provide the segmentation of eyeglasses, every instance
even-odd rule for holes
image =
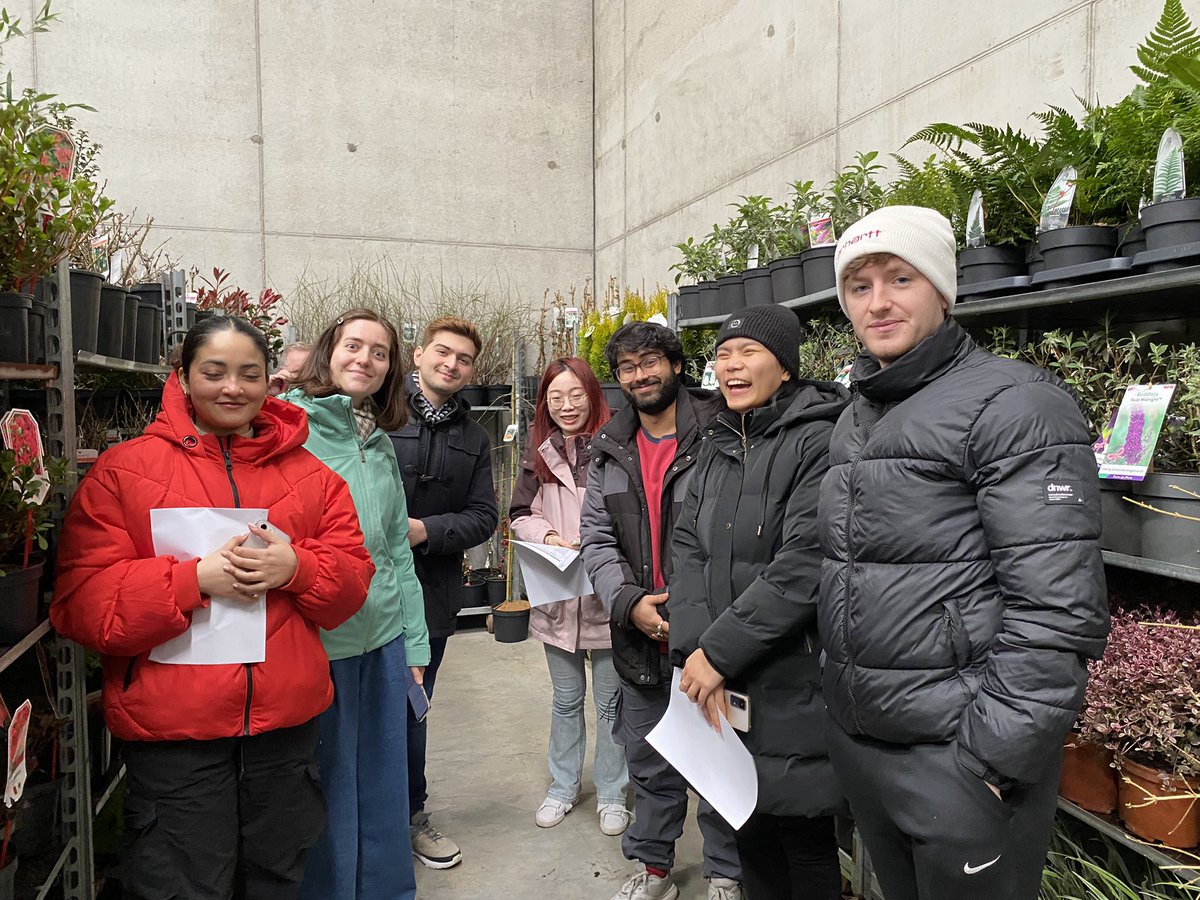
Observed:
[[[569,400],[573,408],[581,406],[587,399],[585,391],[573,391],[566,395],[552,394],[547,396],[546,401],[549,407],[556,410],[560,409],[564,406],[566,401]]]
[[[616,367],[616,373],[619,381],[624,383],[632,381],[639,370],[648,375],[657,371],[664,358],[665,357],[657,355],[647,356],[635,363],[630,362],[624,363]]]

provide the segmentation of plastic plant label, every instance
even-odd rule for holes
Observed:
[[[572,330],[578,327],[580,316],[580,309],[577,307],[567,307],[563,308],[564,325],[567,330]]]
[[[808,220],[808,230],[810,241],[810,247],[825,246],[835,244],[836,240],[831,216],[827,214],[818,214]]]
[[[43,156],[41,162],[45,164],[53,164],[55,168],[54,176],[70,182],[73,178],[76,155],[76,149],[74,141],[69,132],[63,129],[52,127],[47,127],[40,130],[54,137],[54,144],[48,154]]]
[[[417,327],[415,322],[404,322],[401,328],[402,338],[405,343],[415,343],[417,339]]]
[[[751,243],[748,249],[747,256],[747,269],[759,268],[760,249],[758,243]]]
[[[1110,434],[1103,450],[1103,459],[1099,471],[1100,478],[1120,480],[1143,480],[1150,466],[1176,385],[1172,384],[1154,385],[1131,385],[1127,387]]]
[[[10,808],[21,798],[27,777],[26,762],[26,748],[27,736],[31,715],[31,703],[27,698],[14,713],[8,730],[7,751],[7,777],[4,798],[5,807]]]
[[[978,188],[971,196],[969,206],[966,225],[965,243],[967,247],[972,249],[981,248],[986,245],[985,232],[985,217],[982,194]]]
[[[0,438],[6,448],[13,451],[17,465],[32,466],[36,478],[40,483],[38,491],[30,500],[36,505],[40,505],[45,501],[50,489],[50,483],[46,473],[43,445],[38,424],[29,410],[13,408],[0,419]]]
[[[701,388],[708,390],[717,390],[719,386],[715,373],[715,361],[709,360],[706,364],[701,380]]]
[[[516,423],[510,423],[505,429],[503,436],[503,443],[511,443],[516,440],[518,428]]]
[[[1157,203],[1169,200],[1183,199],[1186,195],[1185,164],[1181,137],[1175,129],[1167,128],[1160,139],[1154,171],[1152,202]]]
[[[1074,198],[1077,178],[1076,169],[1072,166],[1067,166],[1060,172],[1045,197],[1041,211],[1039,232],[1061,229],[1067,226]]]

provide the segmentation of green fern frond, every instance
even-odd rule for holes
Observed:
[[[1182,195],[1184,187],[1184,177],[1182,152],[1169,152],[1165,158],[1163,166],[1155,175],[1152,198],[1155,203],[1176,195]]]
[[[1181,0],[1166,0],[1161,16],[1153,31],[1136,50],[1141,66],[1131,66],[1131,71],[1148,84],[1165,81],[1173,74],[1169,70],[1171,61],[1177,59],[1194,59],[1200,56],[1200,36],[1183,9]]]
[[[918,177],[921,170],[910,161],[894,153],[891,156],[900,172],[901,179],[912,179]]]

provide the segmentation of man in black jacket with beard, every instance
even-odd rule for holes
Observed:
[[[592,438],[592,459],[581,517],[582,556],[596,593],[610,610],[613,658],[621,683],[613,736],[625,749],[635,796],[635,819],[623,836],[623,853],[635,863],[635,871],[612,900],[674,900],[680,892],[668,877],[674,861],[674,846],[682,831],[688,804],[686,781],[645,740],[667,709],[671,680],[666,613],[670,576],[670,539],[700,449],[701,429],[718,409],[719,401],[708,392],[681,390],[683,351],[678,337],[665,326],[639,321],[621,326],[606,345],[606,356],[630,403]],[[701,798],[697,818],[703,839],[704,867],[710,900],[741,900],[740,873],[732,827]]]
[[[827,655],[822,682],[830,716],[829,751],[888,900],[1035,900],[1054,818],[1063,739],[1075,719],[1086,687],[1086,661],[1103,653],[1108,627],[1096,469],[1087,424],[1061,380],[1043,370],[981,350],[948,314],[956,298],[954,235],[946,219],[930,209],[900,206],[880,209],[854,224],[840,239],[835,257],[839,300],[865,349],[851,371],[853,400],[835,428],[819,506],[823,565],[818,624]]]

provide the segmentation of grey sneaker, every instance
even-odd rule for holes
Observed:
[[[678,888],[666,878],[660,878],[648,872],[644,863],[639,862],[635,863],[635,872],[622,886],[618,892],[610,900],[677,900],[679,893]]]
[[[440,834],[431,824],[427,813],[420,811],[413,814],[411,820],[411,842],[413,855],[427,867],[435,869],[448,869],[460,863],[462,858],[460,849],[454,842]]]
[[[622,804],[605,804],[598,807],[599,824],[601,832],[606,835],[615,836],[621,835],[627,828],[631,818],[628,809]]]
[[[719,877],[708,878],[707,900],[743,900],[743,893],[741,884],[731,879]]]
[[[568,812],[573,808],[573,804],[553,797],[547,796],[538,809],[535,815],[536,824],[543,828],[550,828],[560,823]]]

